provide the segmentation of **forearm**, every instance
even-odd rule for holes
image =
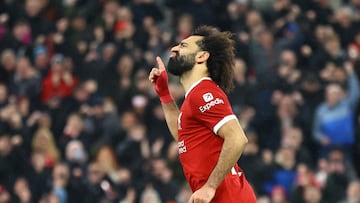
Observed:
[[[247,143],[247,139],[243,131],[239,125],[239,129],[235,129],[228,133],[223,137],[224,141],[220,155],[217,163],[215,167],[210,175],[206,184],[210,187],[215,188],[219,186],[231,169],[239,159],[241,155],[244,150]],[[229,121],[234,123],[235,121]]]
[[[165,116],[166,122],[170,131],[170,132],[173,137],[175,141],[178,141],[178,119],[180,111],[179,110],[175,102],[173,101],[168,103],[162,104],[162,108]]]
[[[322,135],[319,125],[316,123],[315,122],[313,131],[312,134],[313,132],[313,137],[315,141],[320,142],[322,137],[323,137],[323,133]]]
[[[357,77],[354,73],[349,75],[348,83],[349,89],[349,99],[351,104],[355,107],[360,95],[359,91],[359,82]]]
[[[321,120],[321,115],[325,114],[324,113],[318,110],[317,110],[315,114],[313,125],[312,134],[314,140],[318,142],[320,142],[323,136],[323,134],[321,130],[321,123],[320,125],[322,118]]]

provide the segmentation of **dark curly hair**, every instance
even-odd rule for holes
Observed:
[[[233,69],[235,53],[234,43],[233,37],[231,33],[226,31],[222,32],[215,27],[203,25],[199,27],[194,31],[193,35],[198,36],[203,36],[203,39],[198,41],[197,44],[201,50],[209,52],[210,56],[207,61],[207,65],[209,74],[213,81],[217,83],[224,91],[228,93],[232,90],[234,86],[233,81]]]

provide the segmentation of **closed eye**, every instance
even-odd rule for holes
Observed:
[[[188,44],[184,42],[180,42],[179,45],[181,47],[188,47]]]

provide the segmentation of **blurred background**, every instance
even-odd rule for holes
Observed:
[[[171,47],[190,35],[195,27],[205,24],[231,31],[236,42],[236,58],[234,62],[235,88],[229,95],[234,111],[246,132],[249,142],[239,162],[256,193],[259,203],[360,203],[360,161],[359,117],[360,29],[360,0],[131,0],[0,0],[0,203],[186,203],[191,194],[178,161],[178,147],[169,134],[159,100],[147,78],[151,68],[156,66],[155,57],[160,55],[166,62]],[[170,76],[170,89],[180,106],[185,93],[176,78]]]

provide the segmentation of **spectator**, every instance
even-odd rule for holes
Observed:
[[[355,142],[353,114],[359,99],[359,84],[358,79],[354,72],[353,68],[351,64],[346,64],[345,67],[348,77],[347,81],[348,87],[347,95],[345,95],[341,86],[337,84],[329,84],[326,88],[326,93],[325,102],[318,107],[316,111],[313,132],[314,139],[317,141],[320,146],[321,154],[323,154],[331,148],[337,145],[344,149],[348,157],[350,157],[352,148]]]
[[[49,54],[47,49],[46,47],[42,45],[39,45],[34,48],[33,53],[34,66],[36,70],[40,72],[41,78],[43,78],[48,74],[49,68],[49,62],[48,57],[49,59]]]
[[[150,153],[149,143],[147,139],[146,129],[144,125],[140,124],[135,124],[137,125],[132,126],[127,133],[127,137],[121,142],[116,146],[116,154],[121,164],[131,169],[134,174],[137,174],[141,168],[141,166],[145,160],[149,158],[151,154]],[[134,157],[138,157],[135,160]]]
[[[65,154],[66,159],[70,168],[70,169],[74,170],[75,169],[79,169],[81,173],[81,174],[85,173],[86,164],[88,160],[88,154],[85,149],[83,144],[80,141],[76,140],[72,140],[66,145]]]
[[[253,65],[254,70],[256,74],[257,82],[262,84],[264,88],[265,87],[269,87],[272,85],[275,78],[274,70],[276,66],[276,60],[280,53],[280,49],[274,40],[274,37],[270,31],[262,29],[262,30],[257,32],[259,33],[254,36],[257,38],[252,38],[250,45],[250,52],[251,62]],[[261,58],[264,60],[257,60]]]
[[[6,203],[11,201],[11,197],[10,194],[6,188],[2,185],[0,185],[0,195],[1,203]]]
[[[17,61],[16,69],[12,79],[11,80],[9,88],[10,90],[10,94],[19,98],[24,97],[26,97],[30,99],[32,105],[36,105],[38,102],[38,100],[41,88],[41,78],[39,74],[31,65],[30,61],[27,57],[23,57]]]
[[[357,0],[353,0],[349,1],[348,5],[354,13],[355,14],[354,19],[358,20],[360,19],[360,15],[359,17],[358,13],[360,6],[360,2]]]
[[[120,167],[119,165],[119,161],[117,160],[116,155],[114,151],[111,147],[105,145],[99,148],[95,156],[95,161],[98,163],[105,174],[107,176],[111,178],[112,177],[116,175],[116,173]]]
[[[6,32],[5,36],[4,36],[0,39],[0,43],[1,45],[0,50],[2,51],[5,49],[12,49],[16,52],[24,52],[24,49],[30,45],[32,41],[32,32],[31,28],[29,24],[26,20],[17,20],[12,28],[11,32]]]
[[[112,107],[111,101],[107,100],[101,97],[95,97],[90,99],[89,104],[88,110],[84,114],[84,130],[91,138],[90,143],[98,143],[95,145],[100,146],[104,144],[112,145],[112,139],[116,139],[115,136],[120,130],[118,124],[119,119],[117,115],[116,109]],[[107,105],[110,108],[106,108]]]
[[[139,26],[144,25],[146,20],[149,18],[156,23],[157,22],[162,21],[164,17],[162,12],[160,8],[159,8],[154,0],[147,1],[141,0],[135,0],[137,1],[133,1],[130,5],[134,18],[135,25]]]
[[[173,33],[173,42],[179,42],[184,39],[190,36],[192,31],[194,28],[194,22],[193,17],[189,14],[185,13],[185,14],[180,15],[177,21],[175,33]]]
[[[257,176],[263,171],[259,170],[263,167],[263,162],[261,158],[260,149],[259,145],[258,144],[258,138],[255,132],[250,131],[246,131],[248,140],[248,143],[242,156],[243,157],[242,159],[238,161],[239,166],[242,167],[247,178],[252,184],[255,188],[258,188],[261,183],[260,184],[259,179]],[[258,189],[257,190],[257,192],[261,192]]]
[[[272,203],[287,203],[286,193],[285,189],[281,186],[276,186],[272,189],[271,193],[271,197]]]
[[[92,147],[91,146],[92,141],[91,137],[87,136],[90,134],[85,133],[84,130],[84,121],[80,114],[74,113],[70,115],[69,116],[66,123],[66,124],[63,129],[62,134],[62,136],[57,138],[60,148],[60,149],[63,155],[66,155],[65,150],[68,143],[74,140],[78,140],[88,148]]]
[[[312,186],[307,186],[305,189],[304,193],[304,197],[305,203],[321,203],[325,201],[322,201],[322,194],[320,189],[316,187]]]
[[[292,92],[296,90],[300,79],[302,75],[301,71],[298,69],[297,64],[297,59],[294,51],[290,50],[282,50],[280,54],[279,60],[278,73],[278,83],[276,87],[276,89],[282,90],[284,92]]]
[[[289,196],[291,187],[294,183],[297,173],[296,168],[297,164],[297,160],[295,158],[295,152],[293,149],[285,147],[281,147],[275,155],[275,159],[276,167],[274,172],[273,173],[273,184],[274,184],[271,190],[278,185],[278,186],[282,186],[285,190],[284,189],[285,195],[285,199],[287,200]]]
[[[87,194],[85,198],[85,201],[91,203],[95,203],[100,202],[100,200],[105,196],[104,192],[101,187],[101,184],[105,174],[102,168],[99,163],[93,162],[88,164],[86,175],[87,173],[86,187],[87,185]]]
[[[234,89],[229,95],[229,99],[233,106],[234,111],[237,113],[239,112],[243,109],[249,106],[253,106],[255,104],[254,99],[256,92],[256,90],[255,83],[248,78],[247,75],[248,68],[243,60],[239,58],[236,58],[234,62],[234,85],[235,85]]]
[[[336,33],[338,33],[340,38],[341,46],[342,48],[346,48],[351,42],[354,38],[355,34],[360,31],[356,23],[353,22],[353,16],[351,8],[347,7],[343,7],[339,9],[338,9],[335,14],[335,19],[336,21],[334,26]]]
[[[313,54],[314,59],[312,60],[312,64],[310,64],[314,71],[322,70],[325,66],[327,62],[332,62],[336,65],[338,66],[342,65],[345,61],[345,55],[344,51],[341,47],[340,40],[336,33],[329,33],[324,35],[324,40],[322,46],[323,47]],[[335,31],[330,31],[333,32]]]
[[[6,84],[0,83],[0,108],[1,108],[7,105],[8,99],[8,90]]]
[[[17,179],[14,184],[14,188],[13,190],[15,194],[14,198],[11,198],[15,201],[21,203],[29,203],[33,201],[32,196],[31,190],[30,190],[28,182],[25,178],[21,177]]]
[[[309,148],[304,144],[303,133],[300,128],[294,127],[292,127],[287,130],[286,130],[282,136],[282,144],[291,148],[295,150],[295,152],[296,160],[300,163],[304,163],[310,166],[314,165],[313,159],[315,158],[311,155]]]
[[[112,74],[112,75],[106,83],[104,89],[105,95],[108,96],[114,100],[117,106],[121,107],[123,108],[119,108],[120,112],[127,108],[129,108],[131,104],[130,105],[128,98],[133,95],[132,94],[132,79],[135,72],[134,62],[130,55],[124,55],[120,57],[116,66],[115,73],[109,73]],[[118,90],[117,91],[113,91],[108,87],[113,87]]]
[[[158,193],[153,187],[151,184],[148,184],[145,189],[141,195],[141,199],[140,202],[142,203],[151,202],[156,203],[160,203],[161,201],[161,200]]]
[[[49,172],[49,168],[46,167],[45,155],[43,153],[36,151],[35,151],[30,154],[30,158],[29,163],[25,163],[29,165],[29,167],[25,174],[29,183],[30,188],[32,196],[32,200],[37,203],[46,192],[48,192],[50,185],[48,184]],[[43,187],[38,187],[40,185]]]
[[[55,139],[50,129],[43,128],[39,128],[35,133],[33,138],[32,141],[32,151],[42,153],[45,159],[45,166],[50,168],[54,166],[58,161],[60,158],[60,153],[58,149],[56,144]]]
[[[86,82],[84,82],[76,86],[76,87],[71,95],[63,99],[62,103],[61,101],[61,106],[54,108],[49,108],[49,111],[54,121],[53,128],[56,135],[63,133],[63,130],[69,116],[74,113],[81,113],[81,114],[88,110],[87,105],[86,105],[92,93],[89,90],[86,86]]]
[[[55,165],[52,173],[52,193],[54,193],[58,199],[59,201],[59,203],[64,203],[68,202],[71,197],[68,197],[68,193],[67,188],[69,181],[70,176],[70,172],[68,167],[66,164],[62,163],[59,163]]]
[[[328,154],[327,158],[329,165],[329,174],[327,177],[325,186],[323,190],[324,197],[324,201],[327,202],[331,203],[335,203],[345,198],[346,194],[346,187],[347,189],[349,183],[350,177],[349,175],[351,174],[349,169],[345,164],[345,158],[344,153],[340,150],[336,149],[332,149]]]
[[[155,190],[157,191],[161,200],[161,202],[168,202],[175,201],[176,192],[178,191],[178,187],[173,179],[173,171],[167,166],[166,161],[165,159],[160,158],[156,158],[151,161],[151,181]]]
[[[0,155],[1,159],[0,160],[1,165],[0,170],[0,183],[2,186],[2,190],[7,190],[4,188],[10,188],[12,181],[14,181],[17,175],[18,171],[16,169],[18,163],[15,154],[11,151],[13,151],[13,149],[10,136],[5,134],[1,134],[0,139]]]
[[[32,36],[33,39],[37,39],[40,35],[45,35],[49,33],[52,29],[52,24],[48,21],[42,16],[42,10],[47,6],[47,2],[41,2],[34,0],[26,0],[25,3],[24,7],[20,10],[19,14],[19,18],[23,18],[27,19],[31,28],[31,32]]]
[[[54,108],[57,107],[62,99],[72,94],[72,92],[76,86],[78,82],[77,78],[73,76],[71,70],[67,69],[64,64],[65,60],[64,56],[62,54],[58,54],[53,56],[51,64],[51,69],[46,77],[42,80],[42,86],[41,99],[42,103],[46,104],[50,107]]]
[[[312,202],[319,203],[321,199],[321,189],[316,181],[315,175],[311,168],[310,168],[305,164],[299,164],[297,168],[297,172],[296,183],[295,181],[293,188],[292,186],[291,202],[297,203]],[[314,189],[314,192],[309,191]]]
[[[360,182],[355,180],[350,182],[347,188],[346,195],[346,197],[344,201],[341,201],[341,203],[346,203],[359,202],[360,200]]]
[[[1,51],[1,56],[0,75],[0,81],[4,83],[9,84],[10,81],[15,71],[16,67],[16,59],[15,52],[11,49],[6,49],[2,52]]]

